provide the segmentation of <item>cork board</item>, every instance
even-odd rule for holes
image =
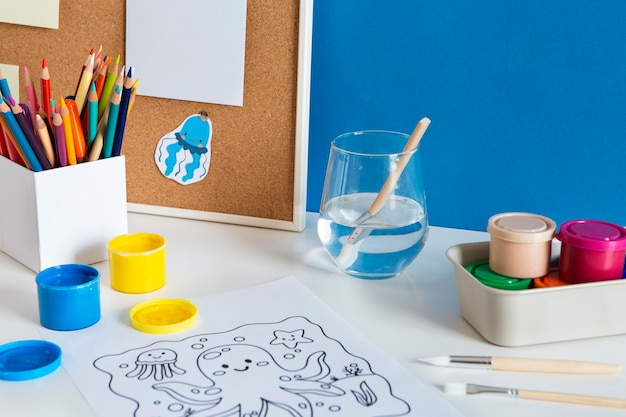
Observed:
[[[310,66],[313,0],[247,0],[244,95],[242,107],[157,98],[141,96],[141,68],[134,68],[139,79],[136,101],[127,123],[122,152],[126,158],[128,211],[299,231],[305,227],[306,171],[306,156],[308,133]],[[41,66],[41,60],[45,57],[51,72],[53,97],[70,94],[74,91],[81,67],[90,49],[101,46],[107,55],[121,54],[123,64],[134,65],[125,61],[125,2],[113,0],[81,1],[61,1],[58,30],[0,23],[0,63],[28,66],[33,76]],[[154,161],[155,149],[159,139],[176,128],[189,116],[204,111],[208,113],[213,126],[209,172],[203,180],[189,185],[182,185],[163,176]]]

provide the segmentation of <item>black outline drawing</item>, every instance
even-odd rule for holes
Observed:
[[[395,396],[388,380],[372,370],[368,361],[347,351],[341,342],[326,335],[320,326],[301,316],[292,316],[278,322],[246,324],[224,332],[201,334],[174,341],[161,341],[120,353],[101,356],[92,363],[95,368],[110,375],[108,387],[112,393],[135,403],[133,417],[321,417],[336,416],[365,417],[396,417],[408,415],[412,410],[408,402]]]

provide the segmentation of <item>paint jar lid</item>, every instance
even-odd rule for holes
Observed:
[[[195,324],[197,319],[197,310],[196,306],[187,300],[179,299],[158,299],[144,302],[137,305],[131,309],[130,314],[131,325],[136,329],[145,333],[158,334],[162,334],[176,332],[184,330]]]
[[[533,279],[522,279],[504,276],[493,271],[489,266],[489,260],[482,260],[466,266],[467,271],[471,273],[478,281],[487,286],[504,290],[519,290],[528,289]]]
[[[594,251],[617,251],[626,249],[626,228],[612,223],[594,220],[573,220],[565,222],[561,226],[557,238],[563,243],[582,249]]]
[[[39,340],[23,340],[5,344],[0,346],[0,379],[12,381],[20,381],[33,379],[41,377],[50,373],[57,369],[60,365],[62,352],[59,346],[50,342]]]
[[[509,212],[494,215],[489,219],[487,231],[494,237],[507,241],[519,243],[534,243],[550,241],[554,236],[556,228],[556,223],[552,220],[546,217],[530,213],[516,212]]]
[[[566,281],[562,280],[559,275],[559,268],[557,267],[555,268],[551,268],[549,273],[546,276],[533,279],[533,288],[539,288],[556,287],[570,284]]]

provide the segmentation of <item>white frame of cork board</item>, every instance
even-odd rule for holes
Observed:
[[[292,219],[288,220],[254,217],[234,214],[202,211],[181,208],[160,206],[128,202],[128,211],[132,212],[217,222],[295,231],[302,231],[306,225],[306,185],[310,103],[310,83],[311,61],[313,14],[313,0],[300,0],[299,9],[298,54],[295,129],[295,148],[293,177],[294,181],[292,212]]]

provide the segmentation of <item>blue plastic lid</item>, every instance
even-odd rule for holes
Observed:
[[[56,344],[40,340],[25,340],[8,343],[0,346],[0,380],[19,381],[39,378],[52,372],[58,368],[61,362],[61,348]]]

